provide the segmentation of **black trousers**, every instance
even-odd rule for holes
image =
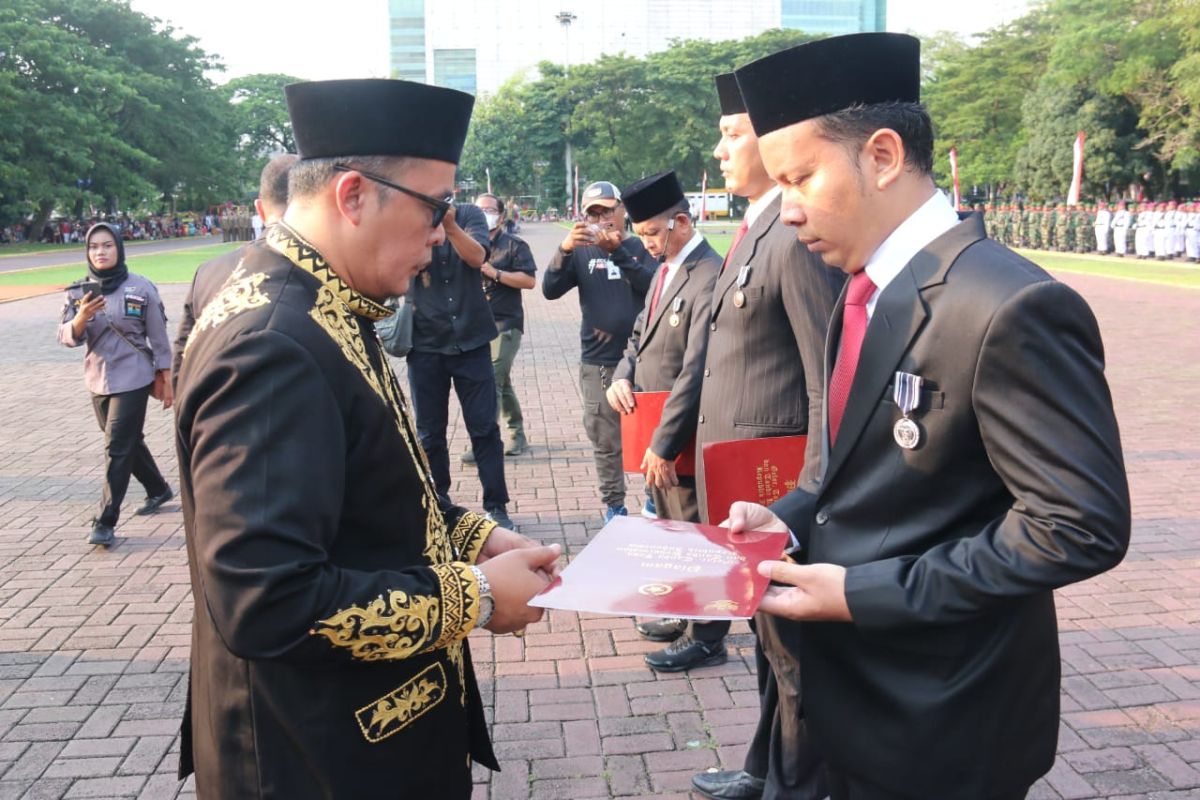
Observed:
[[[105,482],[96,522],[115,527],[119,518],[121,505],[126,494],[131,475],[141,483],[149,496],[162,495],[168,487],[144,441],[143,428],[151,385],[119,394],[92,396],[93,407],[100,429],[105,433]]]
[[[760,698],[760,720],[745,756],[744,771],[766,780],[762,800],[819,800],[829,795],[824,762],[819,752],[810,740],[803,713],[800,668],[796,656],[799,647],[800,623],[759,612],[750,622],[756,636],[755,656]]]
[[[444,497],[449,497],[450,478],[449,455],[446,437],[448,422],[449,393],[452,385],[458,397],[476,461],[477,470],[483,489],[484,510],[502,509],[509,501],[504,472],[503,446],[497,421],[497,399],[495,378],[489,343],[464,353],[450,355],[412,350],[407,357],[409,383],[415,409],[418,434],[429,461],[437,491]]]

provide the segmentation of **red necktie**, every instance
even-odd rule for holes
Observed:
[[[868,323],[866,304],[876,288],[864,269],[854,274],[850,280],[846,295],[838,353],[830,379],[828,418],[830,446],[835,442],[845,410],[849,393],[852,385]]]
[[[668,265],[664,263],[659,273],[651,301],[649,313],[646,320],[647,327],[653,316],[661,295],[668,270]]]
[[[739,228],[727,253],[726,257],[721,269],[722,272],[729,262],[734,252],[746,234],[748,229],[747,221],[744,218]]]

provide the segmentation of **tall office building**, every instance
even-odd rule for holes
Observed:
[[[422,81],[472,92],[492,92],[515,75],[532,72],[540,61],[583,65],[604,55],[622,53],[640,57],[666,48],[671,39],[704,39],[713,41],[744,38],[774,28],[793,28],[815,33],[831,34],[886,30],[886,0],[626,0],[620,3],[587,4],[578,0],[523,0],[519,2],[461,0],[451,3],[428,0],[389,0],[391,24],[391,74],[395,77]],[[564,11],[570,15],[569,26],[558,21]]]

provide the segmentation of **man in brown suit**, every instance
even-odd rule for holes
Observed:
[[[722,259],[693,227],[687,203],[674,171],[647,177],[625,189],[621,195],[635,230],[650,254],[662,263],[642,313],[638,317],[623,358],[614,371],[614,380],[606,394],[609,404],[620,413],[631,413],[634,405],[633,391],[672,391],[643,462],[648,485],[661,518],[699,522],[694,476],[677,476],[674,461],[691,442],[695,429],[712,288]]]
[[[751,202],[715,285],[700,398],[697,434],[697,488],[702,522],[719,525],[726,515],[709,519],[701,450],[707,442],[800,435],[821,429],[824,342],[830,315],[846,278],[799,243],[794,232],[780,220],[780,191],[767,173],[758,152],[757,140],[732,73],[715,76],[721,107],[720,140],[715,149],[727,190]],[[826,797],[819,758],[809,743],[800,708],[800,677],[796,654],[797,623],[760,614],[751,622],[758,636],[756,658],[762,713],[742,769],[697,774],[692,786],[706,796],[725,800],[786,797],[807,800]],[[682,635],[687,625],[682,619],[639,624],[648,639]],[[729,621],[693,622],[693,638],[703,641],[727,635]],[[807,443],[803,476],[816,476],[820,463],[820,438],[814,435]],[[684,636],[668,649],[679,660],[693,647]]]

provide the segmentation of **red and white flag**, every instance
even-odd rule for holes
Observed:
[[[1067,199],[1067,205],[1077,205],[1080,200],[1081,186],[1082,182],[1085,136],[1085,132],[1079,131],[1074,144],[1074,156],[1072,180],[1070,186]]]
[[[953,195],[954,207],[956,211],[961,210],[961,197],[957,153],[956,148],[952,147],[949,152],[949,156],[953,182]]]
[[[700,205],[698,221],[702,223],[706,221],[707,178],[707,173],[705,169],[702,175],[702,179]]]

